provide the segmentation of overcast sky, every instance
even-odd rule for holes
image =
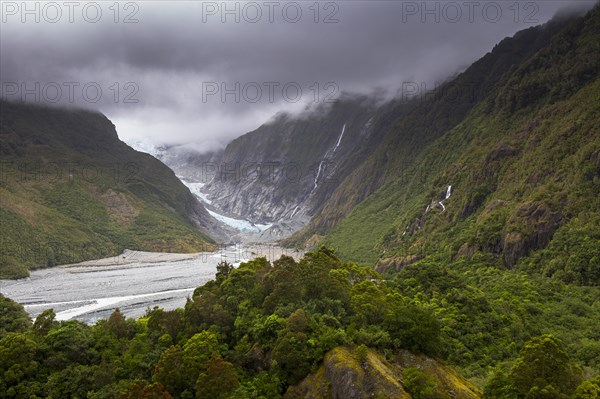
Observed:
[[[302,109],[306,105],[330,100],[342,91],[368,93],[382,89],[395,92],[407,82],[425,83],[430,87],[463,69],[492,49],[496,43],[520,30],[546,22],[561,8],[590,9],[596,1],[513,1],[453,1],[432,2],[388,1],[284,2],[273,1],[239,2],[148,1],[115,3],[111,1],[85,2],[30,2],[2,1],[0,28],[0,77],[3,98],[36,102],[72,104],[101,110],[115,123],[120,137],[129,142],[137,139],[154,144],[174,144],[191,143],[198,149],[213,149],[257,127],[278,111]]]

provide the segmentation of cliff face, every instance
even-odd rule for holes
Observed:
[[[288,399],[320,399],[324,398],[339,399],[393,398],[406,399],[422,396],[425,389],[430,397],[453,399],[480,399],[482,392],[450,368],[424,355],[416,355],[406,351],[399,352],[390,362],[374,350],[342,347],[338,347],[326,354],[322,366],[314,373],[305,378],[300,384],[289,388],[284,397]]]
[[[157,156],[188,181],[201,182],[201,190],[210,203],[208,208],[231,217],[246,219],[257,224],[274,224],[255,238],[270,240],[285,237],[306,225],[311,218],[318,215],[334,190],[354,168],[364,160],[381,139],[393,120],[408,110],[413,105],[397,102],[389,103],[382,106],[376,99],[360,96],[347,95],[333,103],[321,104],[298,115],[281,114],[257,129],[234,140],[223,150],[208,154],[183,153],[174,149],[168,149]],[[370,179],[377,180],[378,176],[373,175]]]

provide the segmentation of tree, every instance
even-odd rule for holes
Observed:
[[[0,391],[5,390],[9,387],[17,384],[21,381],[30,377],[36,372],[38,365],[34,358],[36,353],[37,347],[36,343],[21,333],[10,333],[0,340]]]
[[[199,374],[196,384],[196,399],[224,399],[231,398],[233,393],[240,386],[239,381],[233,364],[225,361],[218,355],[213,355],[207,364],[207,370]]]
[[[411,395],[415,399],[433,399],[435,395],[436,382],[434,378],[426,374],[421,370],[417,368],[405,368],[402,373],[403,378],[402,383],[405,388]]]
[[[297,310],[289,316],[286,322],[286,326],[280,333],[273,350],[273,358],[281,368],[289,384],[294,384],[298,382],[310,372],[311,364],[311,347],[306,333],[308,321],[303,310]]]
[[[485,387],[485,398],[520,398],[531,399],[555,399],[567,398],[571,396],[582,379],[582,370],[571,361],[561,341],[551,335],[543,335],[527,342],[521,350],[518,358],[508,374],[498,372]]]
[[[107,329],[119,339],[128,337],[128,328],[127,323],[125,318],[120,311],[119,308],[116,308],[109,318],[105,325]]]
[[[168,391],[176,396],[185,390],[187,386],[185,378],[183,374],[182,357],[182,349],[178,346],[171,346],[162,353],[153,373],[152,380],[165,386]]]
[[[56,315],[53,309],[47,309],[37,316],[32,329],[35,333],[41,336],[45,336],[52,328],[58,326],[58,322],[55,319]]]
[[[441,351],[440,334],[440,324],[436,317],[430,310],[418,305],[410,303],[405,305],[402,299],[396,295],[390,299],[391,303],[386,314],[384,324],[396,346],[416,352],[432,355],[436,355]]]
[[[234,268],[231,264],[226,261],[222,261],[218,263],[216,267],[217,271],[215,278],[216,281],[218,285],[221,285],[228,277],[230,273]]]
[[[600,376],[593,379],[585,381],[577,387],[573,396],[573,399],[600,399]]]
[[[130,385],[121,392],[118,399],[171,399],[172,397],[162,384],[158,382],[152,384],[148,384],[147,381],[138,379],[133,381]]]
[[[0,338],[10,332],[23,332],[27,330],[31,324],[31,322],[27,313],[21,305],[0,294]]]

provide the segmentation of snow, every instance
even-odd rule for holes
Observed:
[[[270,228],[273,224],[255,224],[247,220],[231,218],[217,213],[208,209],[207,210],[210,215],[221,222],[241,232],[261,232],[266,230]]]

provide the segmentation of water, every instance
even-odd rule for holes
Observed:
[[[58,320],[76,319],[91,324],[100,319],[107,318],[117,307],[128,317],[140,317],[146,313],[147,308],[157,306],[169,310],[184,306],[187,298],[191,296],[195,288],[214,278],[217,264],[223,259],[235,265],[258,256],[266,256],[271,260],[279,257],[281,253],[292,254],[282,248],[265,246],[265,248],[230,246],[213,253],[183,254],[162,254],[126,251],[122,256],[87,262],[72,266],[32,271],[29,278],[17,280],[0,280],[0,292],[23,305],[33,319],[46,309],[54,308]]]

